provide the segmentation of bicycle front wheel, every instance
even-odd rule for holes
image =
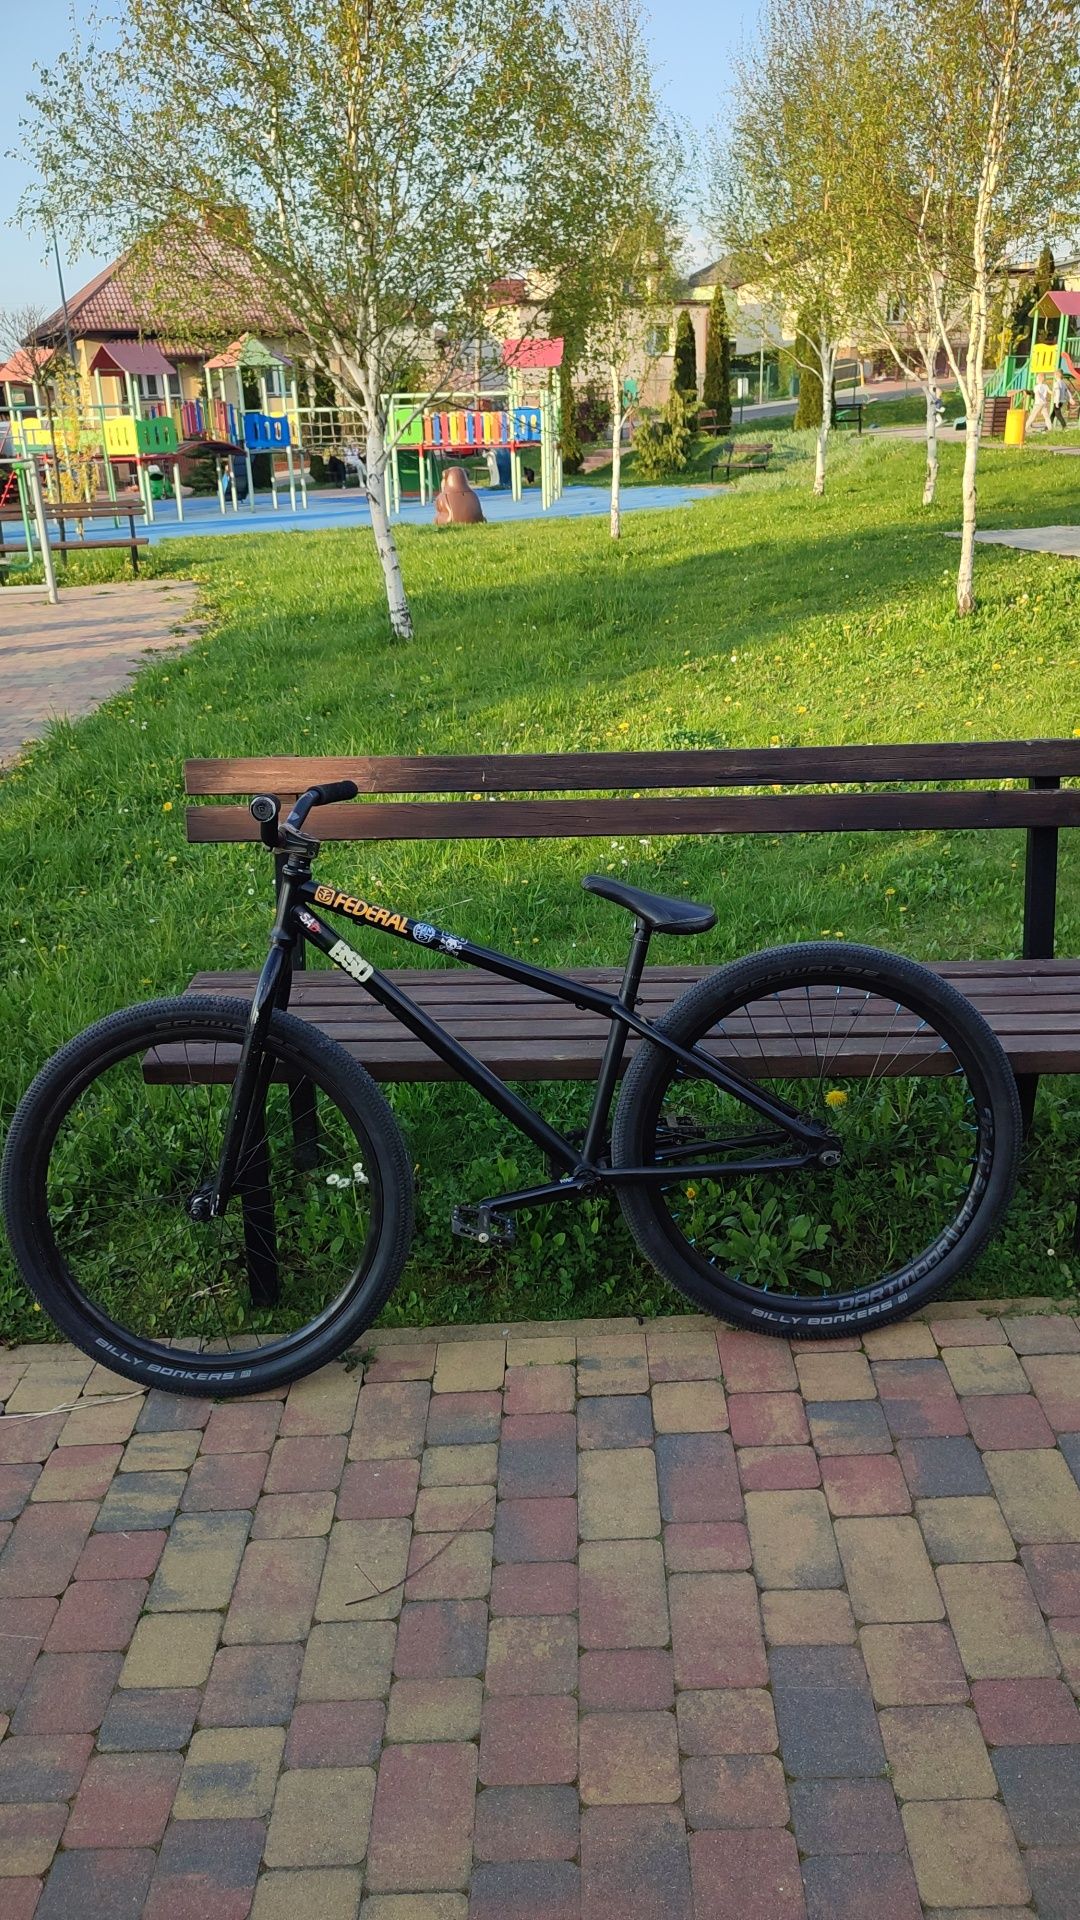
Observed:
[[[977,1256],[999,1225],[1014,1187],[1021,1119],[1013,1074],[1000,1044],[978,1012],[946,982],[913,961],[871,949],[816,943],[752,955],[710,976],[686,993],[656,1026],[685,1048],[699,1047],[836,1135],[838,1165],[797,1166],[800,1147],[782,1128],[656,1046],[643,1042],[624,1080],[612,1138],[615,1166],[671,1166],[671,1181],[619,1186],[622,1209],[639,1248],[664,1276],[697,1303],[739,1325],[788,1336],[830,1337],[903,1317],[943,1289]]]
[[[221,1155],[232,1080],[247,1025],[248,1008],[242,1001],[192,997],[133,1006],[88,1028],[47,1063],[19,1105],[8,1137],[2,1181],[5,1224],[22,1277],[60,1329],[90,1355],[140,1383],[189,1394],[235,1395],[279,1386],[322,1365],[343,1351],[375,1317],[400,1275],[412,1231],[412,1177],[404,1142],[388,1106],[365,1071],[325,1035],[289,1014],[274,1012],[266,1041],[273,1074],[240,1156],[235,1194],[222,1218],[206,1218],[205,1200]]]

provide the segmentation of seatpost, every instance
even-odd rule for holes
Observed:
[[[635,919],[633,939],[626,963],[620,990],[620,997],[624,1005],[631,1009],[635,1007],[638,992],[647,957],[652,932],[641,920]]]
[[[601,1062],[594,1099],[582,1148],[583,1162],[592,1163],[604,1148],[607,1123],[629,1031],[626,1025],[617,1018],[613,1018]],[[651,938],[651,931],[641,920],[635,919],[634,935],[625,966],[620,991],[621,1003],[631,1010],[635,1005]]]

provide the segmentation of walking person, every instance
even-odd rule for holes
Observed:
[[[1043,373],[1039,372],[1034,387],[1033,402],[1028,421],[1028,430],[1033,431],[1041,415],[1046,432],[1051,430],[1050,405],[1050,390]]]
[[[1066,410],[1069,392],[1067,383],[1062,372],[1058,369],[1054,377],[1052,392],[1053,403],[1050,415],[1051,424],[1057,423],[1063,430],[1067,428]]]

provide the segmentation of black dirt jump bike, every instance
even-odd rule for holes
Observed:
[[[716,923],[713,909],[590,875],[582,885],[633,915],[633,936],[618,992],[546,971],[313,880],[319,844],[302,830],[312,808],[357,795],[348,780],[306,791],[281,827],[273,796],[251,801],[265,846],[284,855],[270,949],[252,1001],[188,995],[130,1007],[92,1025],[46,1063],[18,1106],[2,1166],[5,1224],[22,1277],[63,1333],[119,1374],[180,1393],[241,1394],[282,1385],[341,1355],[376,1318],[404,1269],[413,1227],[413,1170],[398,1123],[374,1081],[340,1044],[288,1012],[295,942],[308,941],[387,1009],[540,1151],[549,1178],[454,1210],[454,1229],[486,1244],[510,1239],[517,1210],[614,1192],[641,1254],[688,1299],[739,1326],[796,1338],[839,1336],[899,1319],[944,1289],[986,1245],[1001,1221],[1015,1181],[1021,1130],[1010,1063],[982,1017],[949,984],[904,957],[851,944],[815,943],[756,953],[711,972],[652,1023],[635,1010],[651,935],[702,935]],[[600,1015],[610,1023],[589,1118],[580,1137],[560,1133],[327,924],[321,909]]]

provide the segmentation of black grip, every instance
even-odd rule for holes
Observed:
[[[322,785],[317,789],[318,797],[316,804],[327,804],[356,798],[359,791],[357,784],[347,779]]]

